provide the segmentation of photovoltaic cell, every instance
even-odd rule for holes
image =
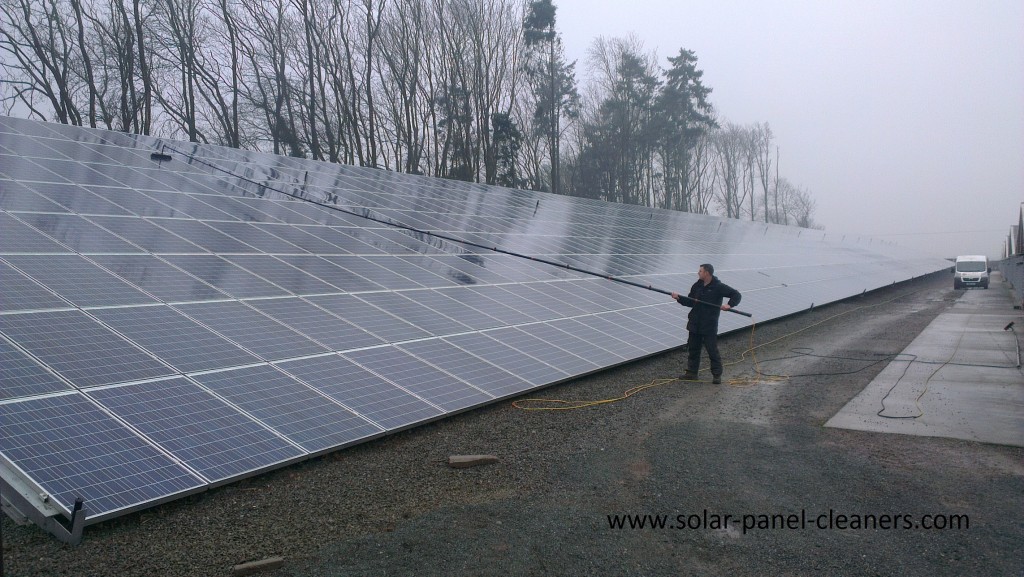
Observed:
[[[547,324],[562,331],[584,340],[593,346],[620,356],[624,359],[637,358],[645,353],[642,349],[634,346],[624,340],[595,328],[591,322],[594,316],[583,319],[560,319]],[[609,327],[607,323],[600,323],[605,329],[609,329],[615,332],[615,327]]]
[[[370,229],[359,229],[352,233],[355,238],[363,243],[382,253],[394,255],[403,254],[416,254],[417,251],[406,246],[404,242],[397,242],[378,233],[374,230]]]
[[[575,354],[575,355],[601,367],[609,367],[622,361],[626,358],[613,352],[597,346],[580,337],[561,330],[549,323],[535,323],[516,327],[516,329],[540,339],[551,345]]]
[[[457,284],[450,279],[436,274],[432,271],[419,266],[413,261],[424,257],[410,257],[404,258],[396,256],[365,256],[366,260],[412,280],[420,285],[431,288],[436,288],[456,286]]]
[[[465,303],[499,320],[505,325],[513,325],[538,321],[540,319],[508,305],[500,300],[502,295],[494,291],[497,286],[489,286],[485,287],[471,287],[455,289],[442,289],[438,292]],[[498,298],[491,298],[492,295]]]
[[[160,216],[169,217],[174,215],[174,210],[137,190],[120,187],[106,186],[87,187],[90,192],[118,206],[128,213],[137,216]]]
[[[513,284],[512,285],[492,286],[475,289],[488,297],[522,313],[537,321],[551,320],[583,312],[578,309],[566,307],[559,311],[544,306],[538,301],[540,296],[527,285]]]
[[[166,188],[148,193],[163,204],[173,209],[177,216],[182,216],[194,219],[206,219],[214,221],[229,221],[236,220],[232,216],[205,203],[192,195],[174,192]],[[172,177],[170,179],[174,186],[183,187],[195,186],[188,181]],[[166,179],[167,173],[154,173],[154,176],[161,176]]]
[[[309,254],[305,250],[278,237],[252,224],[244,222],[222,222],[217,224],[217,229],[221,232],[230,236],[263,253],[272,254]]]
[[[340,250],[333,245],[327,245],[320,239],[308,233],[303,229],[315,227],[305,227],[276,224],[249,224],[249,225],[284,241],[300,250],[294,252],[305,252],[318,254],[335,253]]]
[[[476,255],[471,254],[457,255],[431,255],[423,258],[437,261],[454,269],[459,272],[450,275],[461,285],[469,285],[507,283],[512,281],[486,268],[479,263],[473,261]]]
[[[318,278],[334,287],[335,292],[344,292],[348,291],[357,292],[369,290],[384,290],[380,286],[337,266],[318,256],[300,256],[283,255],[276,257],[286,263]]]
[[[220,196],[208,194],[198,196],[203,202],[236,218],[242,221],[251,222],[263,222],[277,220],[251,206],[238,202],[234,199],[226,196]],[[226,188],[234,188],[230,186]]]
[[[300,457],[304,452],[272,431],[187,379],[179,378],[90,390],[87,395],[130,424],[211,482],[217,482]]]
[[[543,292],[558,301],[572,303],[573,308],[585,314],[591,314],[608,310],[587,297],[589,292],[585,289],[586,285],[586,281],[578,280],[569,280],[571,281],[543,283]]]
[[[633,315],[628,314],[621,311],[614,311],[588,317],[585,321],[599,330],[622,337],[636,347],[648,353],[664,350],[667,343],[660,339],[650,335],[649,329]]]
[[[199,375],[194,378],[310,452],[316,452],[346,444],[367,436],[379,433],[380,429],[332,400],[268,365],[260,365],[241,369]]]
[[[119,184],[103,174],[80,162],[53,157],[46,160],[46,167],[54,172],[67,178],[72,182],[85,185],[96,185],[115,186]]]
[[[591,311],[576,305],[581,300],[574,296],[560,291],[558,287],[567,283],[558,281],[552,281],[503,286],[502,289],[512,293],[518,297],[527,301],[550,312],[545,315],[550,318],[559,318],[586,314]]]
[[[77,497],[82,497],[92,517],[100,517],[149,502],[189,492],[202,487],[204,483],[77,393],[30,399],[15,403],[0,404],[0,452],[36,482],[69,514]]]
[[[315,252],[319,254],[334,254],[338,255],[351,254],[368,254],[377,252],[377,250],[338,229],[326,226],[307,226],[302,228],[303,232],[317,239]]]

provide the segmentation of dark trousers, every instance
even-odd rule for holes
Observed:
[[[699,369],[701,351],[702,347],[707,350],[710,361],[711,371],[714,376],[721,376],[723,372],[723,365],[717,344],[717,334],[703,335],[691,332],[690,331],[687,344],[688,352],[688,362],[687,371],[693,373],[697,373]]]

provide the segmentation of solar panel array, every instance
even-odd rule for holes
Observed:
[[[685,310],[662,294],[451,240],[459,239],[685,293],[700,263],[714,262],[718,276],[744,293],[743,307],[761,322],[946,267],[945,260],[919,257],[877,240],[831,236],[825,232],[628,206],[131,135],[0,117],[0,476],[9,487],[29,487],[27,500],[68,519],[79,496],[92,523],[361,441],[678,346],[685,341]],[[724,315],[723,332],[749,323],[737,315]]]

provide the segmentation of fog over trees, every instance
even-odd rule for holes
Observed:
[[[646,49],[639,37],[594,39],[584,63],[567,61],[558,28],[557,7],[549,0],[45,0],[0,0],[0,112],[36,119],[257,150],[370,167],[749,220],[815,227],[812,194],[779,175],[779,154],[768,122],[743,126],[726,121],[713,106],[713,88],[704,84],[697,54],[684,48],[663,59]]]

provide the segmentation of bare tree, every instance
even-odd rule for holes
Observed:
[[[717,185],[718,173],[716,169],[716,162],[713,138],[713,133],[705,132],[696,141],[692,150],[685,190],[685,208],[681,210],[708,215]]]
[[[286,153],[293,156],[302,156],[304,151],[301,139],[302,130],[297,123],[296,104],[293,94],[302,90],[295,87],[290,56],[296,49],[294,20],[288,13],[285,0],[270,0],[259,3],[243,3],[247,13],[247,19],[244,25],[242,52],[248,61],[250,78],[246,81],[248,105],[261,114],[266,122],[264,128],[275,154]]]
[[[432,28],[427,20],[428,12],[420,0],[399,0],[392,5],[383,22],[380,54],[386,64],[380,68],[382,93],[392,117],[390,122],[394,132],[393,152],[395,157],[395,165],[407,173],[423,173],[422,161],[426,144],[426,128],[429,117],[424,113],[429,95],[424,84],[426,69],[424,62],[432,36]]]
[[[201,30],[203,22],[199,0],[159,0],[159,9],[152,21],[153,43],[161,48],[155,54],[157,64],[155,72],[161,77],[155,88],[155,96],[165,114],[170,117],[168,121],[178,130],[182,131],[189,141],[195,142],[200,140],[200,132],[197,122],[197,89],[196,82],[202,67],[198,61],[196,49],[206,36]]]
[[[712,140],[717,159],[716,166],[718,184],[717,199],[719,203],[726,212],[725,216],[729,218],[740,218],[743,204],[747,190],[742,185],[744,180],[742,172],[746,154],[746,143],[747,139],[743,128],[732,123],[728,123],[714,134]]]
[[[768,122],[754,125],[754,148],[756,157],[757,171],[763,194],[764,222],[778,222],[778,200],[776,195],[774,210],[769,208],[769,198],[771,190],[772,177],[773,134]]]
[[[31,115],[44,119],[49,119],[48,107],[60,123],[82,125],[82,116],[75,98],[76,82],[74,65],[80,52],[75,43],[74,13],[55,0],[38,1],[26,0],[4,0],[0,5],[0,49],[8,56],[0,60],[13,88],[12,95],[7,98],[28,107]]]
[[[80,0],[70,0],[73,11],[77,34],[77,45],[81,59],[82,71],[85,76],[85,82],[88,93],[88,121],[90,127],[96,128],[98,96],[93,74],[91,57],[87,48],[86,33],[86,17]]]

